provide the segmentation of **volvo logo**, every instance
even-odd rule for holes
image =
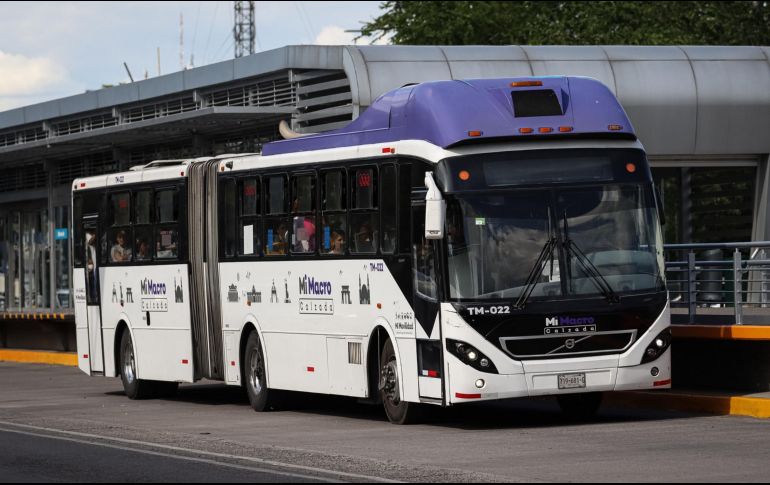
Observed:
[[[572,350],[574,348],[575,344],[575,340],[573,339],[569,339],[565,341],[565,346],[568,350]]]

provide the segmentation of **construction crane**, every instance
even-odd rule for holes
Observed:
[[[237,58],[255,53],[256,30],[255,19],[255,1],[234,1],[234,28],[233,30],[234,38],[235,58]]]

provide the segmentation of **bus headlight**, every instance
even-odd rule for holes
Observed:
[[[659,334],[646,349],[642,359],[641,364],[652,362],[663,354],[667,350],[671,343],[672,337],[670,328],[668,328]]]
[[[447,339],[446,343],[448,351],[464,363],[482,372],[495,374],[499,373],[491,360],[477,349],[467,343],[450,339]]]

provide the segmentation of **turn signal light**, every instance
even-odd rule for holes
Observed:
[[[473,137],[478,137],[483,135],[483,132],[474,130],[475,131],[470,131],[468,132],[468,136]]]
[[[468,181],[470,178],[470,172],[466,170],[461,170],[458,175],[458,178],[462,181]]]
[[[542,81],[517,81],[511,83],[511,87],[534,87],[543,86]]]

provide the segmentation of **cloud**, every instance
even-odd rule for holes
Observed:
[[[0,105],[0,110],[6,110],[58,97],[64,94],[71,94],[81,89],[70,80],[66,69],[55,61],[44,57],[32,57],[0,51]]]
[[[358,32],[347,32],[341,27],[333,25],[324,27],[315,39],[314,44],[319,45],[368,45],[371,43],[371,39],[367,37],[364,37],[356,39]],[[376,45],[388,45],[391,37],[384,37],[375,42]]]

